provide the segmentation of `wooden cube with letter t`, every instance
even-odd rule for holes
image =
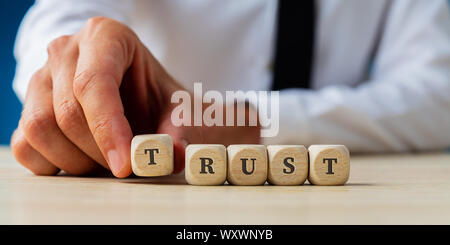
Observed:
[[[308,175],[308,153],[306,148],[302,145],[268,145],[267,149],[269,161],[268,174],[268,182],[275,185],[300,185],[304,183]]]
[[[350,155],[348,149],[343,145],[312,145],[308,148],[310,161],[309,173],[309,177],[308,179],[311,184],[318,185],[342,185],[346,183],[349,177],[350,167]]]
[[[230,184],[239,185],[262,185],[266,182],[267,176],[267,168],[268,168],[266,147],[263,145],[231,145],[227,147],[228,159],[228,177],[227,179]]]
[[[174,168],[173,145],[171,136],[164,134],[150,134],[146,135],[137,135],[132,139],[131,150],[132,171],[138,176],[164,176],[172,173]]]
[[[218,144],[191,144],[186,147],[185,168],[185,177],[187,182],[192,185],[222,185],[226,181],[227,171],[227,155],[225,146]]]

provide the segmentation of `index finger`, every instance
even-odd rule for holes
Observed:
[[[101,35],[97,35],[96,30],[93,30],[93,35],[79,42],[79,56],[74,79],[74,94],[82,108],[89,126],[90,130],[93,135],[95,140],[113,173],[117,177],[126,177],[131,174],[130,146],[132,138],[132,131],[129,123],[124,114],[124,110],[119,90],[123,77],[124,73],[130,65],[133,53],[127,48],[135,45],[124,38],[117,38],[109,36],[107,30]]]

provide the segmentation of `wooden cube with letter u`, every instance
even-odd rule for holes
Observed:
[[[349,177],[350,169],[350,155],[348,149],[343,145],[311,145],[308,149],[309,153],[310,163],[309,177],[308,179],[311,184],[318,185],[342,185],[346,183]]]
[[[161,176],[170,175],[174,169],[173,145],[171,136],[164,134],[150,134],[146,135],[137,135],[132,139],[131,150],[132,171],[138,176]]]
[[[266,182],[267,178],[268,165],[266,147],[263,145],[231,145],[227,147],[228,161],[228,168],[227,179],[230,184],[237,185],[262,185]]]
[[[185,162],[186,163],[185,170],[185,177],[187,182],[192,185],[222,185],[226,181],[227,173],[227,155],[225,146],[218,144],[191,144],[186,147]]]

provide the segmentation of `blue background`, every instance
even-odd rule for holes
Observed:
[[[22,107],[20,102],[12,89],[12,81],[14,77],[15,67],[15,61],[13,55],[13,49],[16,33],[19,25],[24,15],[34,1],[30,0],[21,0],[17,1],[0,1],[0,36],[0,68],[0,144],[9,144],[10,137],[17,125]]]

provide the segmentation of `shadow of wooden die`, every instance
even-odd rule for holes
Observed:
[[[227,147],[228,161],[228,168],[227,179],[230,184],[237,185],[262,185],[266,182],[267,178],[267,168],[268,168],[266,147],[263,145],[231,145]]]
[[[276,185],[299,185],[303,184],[306,180],[308,176],[308,152],[306,148],[302,145],[268,145],[267,148],[269,162],[268,165],[268,183]]]
[[[137,135],[132,139],[131,148],[131,160],[133,173],[138,176],[145,176],[145,177],[170,175],[174,171],[173,150],[173,145],[171,136],[166,134],[149,134],[147,135]]]
[[[350,155],[348,149],[343,145],[312,145],[308,148],[310,161],[309,168],[309,177],[308,179],[311,184],[318,185],[344,185],[349,178],[350,168]]]
[[[227,155],[225,146],[218,144],[189,144],[186,149],[186,156],[185,160],[186,164],[185,169],[185,177],[187,182],[192,185],[222,185],[226,181],[227,173]]]

